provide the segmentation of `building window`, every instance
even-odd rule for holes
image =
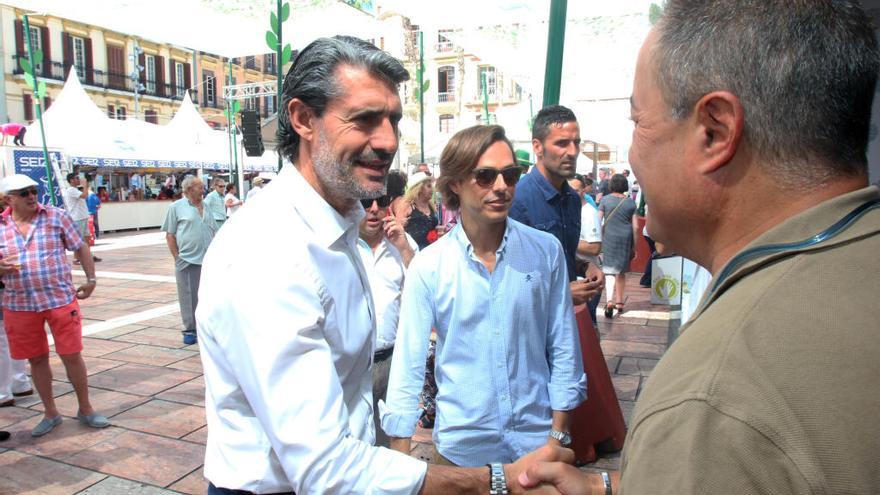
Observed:
[[[185,74],[185,67],[183,63],[175,62],[175,96],[179,96],[183,94],[187,88],[185,86],[186,75]]]
[[[114,105],[108,105],[107,110],[107,114],[108,118],[113,119],[117,118],[116,117],[116,110]]]
[[[119,120],[126,120],[126,108],[122,106],[120,106],[116,108],[116,119]]]
[[[24,120],[29,122],[34,120],[34,108],[32,96],[28,94],[23,94],[23,100]]]
[[[455,89],[455,76],[454,67],[450,66],[443,66],[438,69],[438,102],[451,102],[455,101],[454,95]]]
[[[216,106],[216,80],[213,73],[209,72],[204,72],[203,77],[205,92],[205,106]]]
[[[42,42],[41,31],[39,27],[29,26],[30,36],[30,41],[31,47],[34,53],[37,51],[42,49]],[[43,69],[42,62],[34,65],[34,72],[41,73]]]
[[[481,100],[483,92],[483,82],[485,76],[486,92],[488,96],[495,96],[497,87],[496,80],[496,72],[494,67],[487,66],[485,67],[480,67],[479,72],[479,76],[478,87],[479,91],[478,95]]]
[[[156,58],[151,55],[145,55],[146,92],[150,94],[156,94],[157,90],[156,81]]]
[[[267,73],[274,74],[277,69],[275,61],[276,55],[275,53],[272,53],[264,55],[264,72]]]
[[[149,110],[145,110],[145,121],[149,123],[158,124],[158,115],[156,111],[151,109],[147,109]]]
[[[85,44],[85,40],[80,37],[71,36],[71,40],[73,49],[73,59],[74,65],[78,78],[82,81],[86,81],[86,65]]]
[[[438,30],[437,52],[445,52],[452,51],[453,47],[452,41],[448,35],[452,33],[451,29]]]
[[[257,109],[256,97],[250,97],[245,99],[244,106],[245,110],[252,110],[256,111]]]
[[[449,114],[439,115],[439,131],[442,133],[452,133],[454,130],[454,116]]]
[[[275,99],[275,95],[268,95],[264,97],[265,109],[265,115],[268,116],[273,114],[276,112],[275,105],[276,107]]]

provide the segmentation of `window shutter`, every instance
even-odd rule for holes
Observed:
[[[20,56],[26,56],[27,50],[25,44],[23,21],[19,20],[14,20],[15,32],[16,54]]]
[[[64,31],[62,34],[63,62],[63,73],[66,79],[68,71],[73,65],[73,59],[72,40],[70,34]]]
[[[156,69],[156,82],[157,96],[166,96],[165,78],[164,74],[165,70],[165,61],[164,57],[158,55],[155,57]]]
[[[174,97],[178,97],[176,74],[176,68],[177,62],[172,59],[169,61],[170,81],[170,96]]]
[[[140,84],[146,85],[146,71],[145,56],[142,52],[138,57],[138,63],[139,67],[143,67],[143,70],[138,69],[139,75],[139,80]]]
[[[45,26],[40,27],[41,39],[41,48],[43,56],[42,68],[44,77],[52,77],[51,46],[49,32],[49,28]]]
[[[90,84],[94,84],[94,78],[93,49],[92,40],[89,38],[85,38],[84,43],[85,55],[85,59],[86,83]]]
[[[116,117],[116,111],[114,105],[108,105],[107,110],[108,117],[111,119],[115,119]]]
[[[30,122],[34,120],[34,111],[33,102],[32,98],[30,94],[23,94],[24,117],[24,121]]]
[[[191,65],[188,63],[184,63],[184,84],[185,90],[189,90],[192,86],[191,81]]]
[[[45,98],[44,96],[44,102],[43,111],[44,111],[48,110],[52,103],[52,99],[50,97],[46,96]]]

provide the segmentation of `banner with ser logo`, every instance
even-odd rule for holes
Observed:
[[[43,151],[39,149],[14,149],[13,153],[14,173],[26,175],[38,183],[38,199],[41,204],[51,204],[51,197],[48,188],[48,179],[44,162]],[[58,177],[53,177],[53,184],[55,191],[57,206],[63,207],[59,185]],[[49,154],[52,160],[58,163],[61,161],[61,153],[56,151],[50,151]]]

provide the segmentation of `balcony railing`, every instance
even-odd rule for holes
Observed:
[[[438,42],[436,45],[436,51],[439,52],[449,52],[453,50],[453,43],[450,41],[445,41],[443,42]]]
[[[138,84],[130,78],[127,74],[94,69],[90,71],[83,69],[78,70],[70,66],[72,70],[77,70],[79,74],[85,74],[84,78],[80,78],[83,85],[134,93]],[[161,83],[157,81],[145,84],[146,88],[140,92],[143,94],[176,100],[182,100],[184,93],[180,84],[173,86],[167,83]],[[37,77],[64,82],[66,73],[65,66],[62,62],[44,60],[41,64],[43,68]],[[19,64],[19,58],[28,58],[23,55],[13,55],[13,75],[20,75],[25,74]],[[190,89],[190,95],[193,100],[197,101],[196,90]]]
[[[440,92],[442,93],[438,93],[438,102],[441,103],[454,102],[455,100],[455,94],[452,92]]]

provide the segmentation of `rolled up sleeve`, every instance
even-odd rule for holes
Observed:
[[[408,438],[414,434],[419,413],[418,404],[418,395],[422,387],[431,331],[434,321],[434,314],[430,291],[425,281],[424,270],[417,257],[412,262],[406,276],[406,281],[402,294],[401,309],[397,335],[391,367],[386,401],[379,404],[382,429],[391,437]]]
[[[571,294],[561,246],[557,243],[556,261],[551,275],[550,324],[547,344],[551,375],[548,385],[548,394],[552,411],[567,411],[575,408],[587,398],[587,378],[584,372],[580,342],[572,304]]]

